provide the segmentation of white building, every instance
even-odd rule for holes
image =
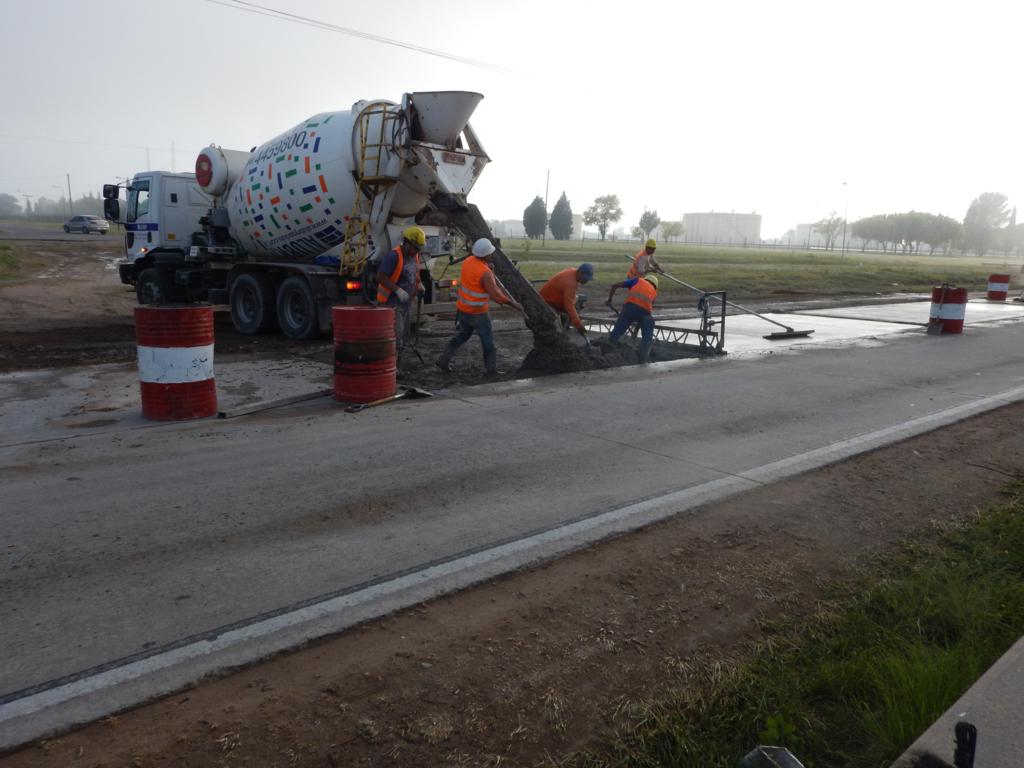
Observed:
[[[761,215],[754,213],[749,214],[708,212],[704,213],[684,213],[683,218],[684,232],[680,240],[684,243],[722,245],[759,245],[761,241]]]

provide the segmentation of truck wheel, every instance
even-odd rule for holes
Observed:
[[[137,278],[135,285],[137,300],[140,305],[157,305],[165,303],[167,295],[160,273],[157,269],[150,267],[142,271]]]
[[[318,336],[320,331],[316,303],[310,286],[304,278],[294,276],[286,279],[281,285],[277,294],[277,312],[279,324],[284,335],[291,339],[304,340]]]
[[[257,334],[271,332],[276,327],[275,295],[273,283],[267,275],[259,274],[241,274],[233,281],[229,296],[229,304],[232,321],[238,331],[245,334]]]

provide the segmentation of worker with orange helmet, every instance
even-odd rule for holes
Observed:
[[[639,278],[651,272],[662,272],[661,268],[654,255],[657,245],[654,238],[649,238],[641,249],[635,254],[633,262],[627,274],[627,279]]]
[[[584,263],[576,268],[568,268],[557,273],[540,288],[539,293],[549,306],[558,312],[567,315],[569,323],[587,340],[586,329],[578,313],[577,302],[577,290],[579,285],[585,284],[594,278],[594,266],[589,263]]]
[[[450,362],[459,348],[475,333],[480,339],[484,358],[485,374],[490,377],[497,376],[497,356],[489,310],[490,300],[523,311],[522,305],[509,296],[494,274],[491,258],[497,249],[488,238],[480,238],[473,243],[471,255],[462,264],[458,288],[456,330],[443,352],[435,361],[435,365],[446,373],[450,373]]]
[[[659,280],[658,275],[648,274],[640,278],[631,278],[612,286],[606,304],[614,310],[613,297],[618,288],[628,288],[628,294],[621,311],[618,311],[618,318],[609,336],[609,341],[615,345],[635,321],[640,325],[642,342],[638,351],[641,363],[649,362],[655,323],[653,316],[653,304],[657,295]]]
[[[395,311],[395,337],[397,354],[401,355],[411,324],[411,294],[422,295],[425,290],[420,277],[420,262],[419,255],[426,243],[426,234],[419,226],[411,226],[404,230],[402,243],[383,256],[378,267],[377,305],[392,307]]]

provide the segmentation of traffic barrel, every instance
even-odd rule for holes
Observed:
[[[350,306],[334,306],[333,311],[334,366],[334,396],[337,401],[348,403],[366,403],[390,397],[397,392],[397,363],[395,333],[395,310],[390,307]]]
[[[961,334],[963,329],[968,293],[966,288],[958,288],[947,285],[933,287],[929,320],[929,325],[933,327],[940,326],[940,334]]]
[[[993,274],[988,277],[987,299],[993,301],[1005,301],[1008,293],[1010,278],[1010,274]]]
[[[213,368],[214,346],[213,311],[210,305],[171,306],[137,306],[134,311],[143,418],[167,421],[201,418],[216,415],[217,399]]]

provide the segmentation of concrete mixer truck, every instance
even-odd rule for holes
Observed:
[[[279,328],[288,338],[313,338],[330,327],[332,305],[370,300],[367,282],[374,261],[400,242],[400,231],[415,221],[428,233],[425,269],[432,260],[450,257],[459,234],[447,212],[466,209],[466,198],[489,159],[468,121],[483,95],[477,93],[450,91],[406,93],[398,103],[383,100],[359,101],[350,110],[320,113],[247,152],[208,146],[197,157],[195,175],[154,172],[136,174],[127,185],[127,201],[122,211],[118,185],[103,185],[105,216],[125,224],[125,262],[120,265],[121,281],[135,286],[140,303],[195,301],[228,304],[233,324],[243,333],[261,333]]]

